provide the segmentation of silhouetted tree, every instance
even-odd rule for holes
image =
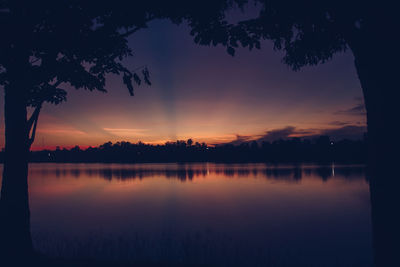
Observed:
[[[396,226],[400,224],[399,216],[392,211],[399,207],[400,198],[395,196],[400,184],[396,168],[400,143],[392,141],[397,139],[398,131],[398,118],[400,114],[398,107],[398,70],[400,39],[398,35],[400,23],[396,1],[331,1],[309,0],[300,1],[284,0],[280,1],[262,0],[235,0],[240,4],[247,2],[255,2],[260,11],[256,17],[242,21],[234,25],[222,21],[210,32],[200,32],[194,36],[198,44],[215,45],[221,43],[226,46],[229,54],[234,55],[237,46],[260,48],[260,40],[265,39],[273,40],[274,48],[284,52],[283,61],[295,70],[307,65],[316,65],[330,60],[334,54],[348,50],[352,52],[357,73],[362,87],[367,113],[369,157],[369,171],[372,183],[371,184],[372,213],[380,216],[374,216],[374,225],[381,228],[374,229],[375,239],[380,241],[374,246],[382,248],[376,251],[375,264],[381,266],[389,266],[400,265],[400,258],[395,254],[399,249],[400,233]],[[216,32],[225,32],[216,38]],[[386,175],[381,175],[384,168]]]
[[[188,139],[187,141],[187,145],[190,146],[194,145],[193,144],[193,140],[192,139]]]
[[[0,84],[4,86],[5,94],[5,161],[2,185],[1,199],[3,231],[10,238],[2,238],[12,250],[19,246],[21,252],[31,250],[30,237],[27,231],[11,227],[21,222],[28,226],[29,216],[27,193],[27,169],[28,151],[34,140],[39,114],[44,102],[58,104],[66,100],[65,86],[94,90],[105,91],[105,78],[108,73],[121,75],[130,93],[133,94],[133,83],[139,84],[143,80],[150,85],[148,69],[143,68],[140,75],[128,69],[121,63],[122,59],[132,53],[127,44],[126,37],[135,30],[145,26],[147,21],[155,16],[142,11],[135,14],[135,20],[126,20],[127,16],[122,13],[122,9],[110,9],[105,5],[91,5],[95,2],[87,1],[17,1],[0,1],[0,32],[2,39],[0,46]],[[33,108],[33,112],[28,119],[27,107]],[[9,239],[13,240],[12,247]]]
[[[310,162],[329,163],[333,161],[340,163],[361,163],[366,161],[366,146],[365,142],[358,140],[344,140],[338,141],[331,145],[329,141],[329,137],[325,136],[321,138],[315,138],[311,140],[296,138],[285,140],[279,140],[272,143],[263,142],[263,146],[259,146],[256,141],[248,142],[236,145],[230,143],[211,146],[203,145],[198,144],[194,146],[185,145],[182,141],[168,142],[163,145],[158,144],[154,145],[142,143],[118,142],[114,143],[108,142],[97,147],[89,147],[86,149],[82,149],[77,146],[70,149],[61,149],[36,151],[30,152],[30,162],[124,162],[128,163],[141,162],[225,162],[229,163],[236,162],[283,162],[287,163]],[[0,161],[4,154],[0,151]]]
[[[132,54],[127,39],[130,35],[147,26],[148,21],[158,18],[168,18],[177,24],[186,19],[198,44],[223,44],[232,56],[240,42],[242,46],[251,48],[260,46],[260,39],[272,39],[276,49],[285,51],[284,61],[295,69],[327,61],[336,53],[350,48],[354,55],[356,68],[364,92],[368,123],[368,139],[376,162],[389,159],[381,156],[398,150],[391,141],[396,139],[397,106],[394,87],[397,81],[396,70],[391,63],[397,62],[399,41],[396,34],[398,28],[397,9],[391,4],[377,4],[366,1],[278,1],[256,0],[261,6],[259,17],[231,25],[227,22],[224,13],[234,2],[242,6],[248,0],[210,0],[196,1],[162,0],[130,1],[116,0],[112,1],[48,0],[0,0],[0,82],[5,92],[5,160],[1,197],[1,230],[0,251],[19,252],[24,253],[32,250],[29,231],[29,213],[27,187],[27,166],[29,149],[34,140],[40,109],[45,102],[58,104],[66,100],[66,87],[105,91],[106,74],[120,75],[129,92],[133,94],[133,85],[143,82],[150,84],[148,70],[142,67],[137,74],[122,64],[123,59]],[[29,107],[33,108],[32,114],[27,119]],[[207,149],[206,144],[200,144],[201,148]]]
[[[274,48],[284,52],[283,61],[295,70],[299,70],[302,66],[320,64],[330,60],[334,54],[351,49],[355,59],[355,65],[364,95],[367,113],[368,129],[368,137],[374,161],[381,160],[383,155],[394,152],[394,146],[399,147],[389,140],[396,140],[398,115],[400,114],[397,107],[398,98],[396,96],[398,84],[397,77],[397,69],[393,63],[398,64],[400,40],[396,33],[400,25],[394,2],[382,3],[377,3],[373,1],[327,1],[309,0],[305,1],[235,0],[241,5],[245,2],[257,2],[260,13],[255,17],[232,25],[223,20],[210,31],[201,31],[195,34],[195,41],[200,44],[208,45],[224,44],[227,48],[228,52],[233,55],[237,46],[260,48],[260,40],[265,39],[273,40]]]
[[[5,96],[5,162],[3,176],[1,198],[1,252],[8,248],[10,252],[19,252],[24,253],[32,250],[29,231],[29,215],[27,185],[27,166],[29,149],[34,141],[40,110],[44,103],[58,104],[66,100],[67,88],[106,91],[105,87],[106,75],[111,74],[120,75],[130,94],[133,95],[133,85],[143,82],[150,84],[149,71],[144,67],[136,72],[127,68],[121,61],[126,57],[132,55],[127,39],[130,35],[147,26],[148,21],[158,18],[166,18],[175,23],[180,23],[183,19],[187,20],[194,33],[203,29],[213,21],[219,21],[223,16],[223,11],[231,4],[224,0],[186,1],[173,0],[169,1],[156,0],[140,1],[132,1],[116,0],[112,1],[48,0],[0,0],[0,85],[4,86]],[[27,107],[34,108],[28,119]]]

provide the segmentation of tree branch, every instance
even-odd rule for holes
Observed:
[[[31,116],[27,122],[27,128],[29,134],[31,130],[34,123],[37,119],[39,115],[41,108],[43,102],[41,102],[41,104],[37,106]]]
[[[38,116],[37,116],[34,122],[31,136],[28,141],[29,148],[30,150],[30,148],[33,143],[35,139],[36,129],[37,128]]]
[[[155,19],[156,16],[150,16],[149,18],[144,21],[144,25],[140,26],[138,26],[128,31],[121,35],[121,36],[125,38],[141,29],[145,28],[147,26],[146,23],[154,19]]]
[[[32,60],[28,63],[33,64],[41,60],[41,58],[37,58]]]
[[[28,135],[29,135],[31,131],[33,131],[32,132],[29,138],[28,143],[29,148],[30,148],[34,141],[36,133],[37,124],[41,107],[43,102],[41,102],[35,109],[33,113],[27,122],[27,127]]]
[[[50,86],[53,86],[56,90],[57,88],[57,87],[64,81],[59,80],[52,85]]]
[[[43,104],[45,100],[44,99],[40,101],[40,102],[35,108],[35,109],[31,116],[28,120],[27,123],[27,125],[28,137],[30,133],[30,136],[28,142],[29,148],[33,143],[35,138],[37,125],[38,120],[42,105]],[[53,87],[56,89],[63,81],[61,80],[59,80],[52,85],[49,85]]]

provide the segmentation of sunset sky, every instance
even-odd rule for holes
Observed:
[[[45,104],[39,119],[37,135],[33,149],[40,149],[44,147],[96,146],[108,141],[127,141],[136,142],[140,140],[146,143],[163,143],[169,140],[186,139],[213,144],[249,140],[269,140],[294,136],[311,136],[321,134],[327,134],[337,139],[344,138],[359,138],[365,130],[365,115],[363,110],[362,93],[353,62],[353,57],[350,52],[336,55],[332,61],[323,65],[303,68],[300,72],[294,72],[281,62],[282,54],[274,51],[269,41],[262,42],[262,50],[239,49],[234,57],[229,56],[223,47],[206,47],[195,45],[189,33],[189,29],[186,25],[177,26],[165,21],[158,20],[150,23],[148,29],[140,31],[130,38],[130,44],[134,51],[134,56],[125,61],[132,70],[145,65],[150,69],[152,86],[143,85],[135,88],[135,97],[130,97],[119,76],[109,76],[107,83],[108,93],[68,90],[68,102],[55,106]],[[1,111],[0,147],[4,147],[4,100],[0,98]]]

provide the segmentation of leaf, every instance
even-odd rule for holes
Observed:
[[[150,75],[148,69],[146,68],[145,67],[142,71],[142,72],[144,79],[145,83],[149,85],[151,85],[150,79]]]
[[[131,96],[135,95],[134,94],[132,82],[132,76],[125,73],[123,76],[123,83],[126,85]]]
[[[133,75],[134,82],[138,85],[142,84],[141,83],[141,80],[137,74],[135,72]]]
[[[229,46],[227,49],[228,54],[232,56],[236,55],[235,54],[235,49],[233,47]]]

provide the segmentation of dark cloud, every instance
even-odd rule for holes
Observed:
[[[329,123],[329,125],[338,126],[352,126],[350,125],[366,126],[366,123],[362,121],[357,121],[353,122],[349,121],[333,121]]]
[[[329,136],[333,139],[335,140],[350,139],[354,140],[358,139],[362,139],[365,132],[366,134],[367,130],[366,126],[347,125],[339,128],[333,129],[328,129],[321,131],[321,135],[325,135]]]
[[[236,139],[230,142],[223,144],[239,145],[243,143],[253,141],[262,142],[266,141],[270,142],[281,139],[286,139],[290,138],[290,135],[297,133],[296,128],[292,126],[288,126],[284,128],[267,131],[262,135],[255,135],[251,136],[241,135],[236,134]]]
[[[286,139],[295,132],[295,127],[291,126],[286,127],[281,129],[276,129],[269,131],[266,132],[263,136],[259,137],[257,141],[263,142],[261,141],[267,141],[269,142],[281,139]]]
[[[335,114],[339,114],[337,115],[344,114],[349,115],[364,116],[366,115],[366,111],[364,103],[362,98],[357,97],[355,99],[357,103],[356,105],[348,109],[342,110],[340,110],[334,113]]]
[[[358,140],[362,139],[367,130],[366,126],[362,125],[352,125],[346,122],[335,121],[330,124],[335,125],[343,126],[338,128],[330,129],[297,129],[292,126],[288,126],[284,128],[276,129],[268,131],[263,135],[245,136],[241,135],[237,135],[235,140],[225,144],[239,145],[243,143],[252,141],[263,142],[272,142],[278,140],[282,140],[289,139],[295,137],[299,137],[309,139],[313,139],[323,135],[329,136],[333,140],[341,140],[345,139]]]
[[[313,130],[309,130],[297,129],[292,126],[288,126],[280,129],[276,129],[268,131],[263,135],[259,136],[258,136],[254,139],[259,142],[265,142],[263,141],[271,142],[282,139],[286,139],[290,138],[294,135],[299,136],[309,135],[315,132],[311,131]]]
[[[333,121],[328,124],[338,126],[343,126],[351,124],[350,122],[338,121]]]
[[[252,136],[249,136],[239,135],[237,133],[236,138],[236,139],[230,142],[224,144],[239,145],[242,143],[248,142],[252,140]]]
[[[236,139],[230,142],[223,144],[241,145],[239,144],[252,141],[256,141],[260,143],[263,142],[272,142],[277,140],[286,139],[293,137],[293,135],[300,136],[305,136],[310,135],[315,133],[315,131],[311,130],[297,129],[292,126],[288,126],[283,128],[270,130],[271,131],[266,131],[265,134],[261,135],[246,136],[244,135],[236,135]]]

